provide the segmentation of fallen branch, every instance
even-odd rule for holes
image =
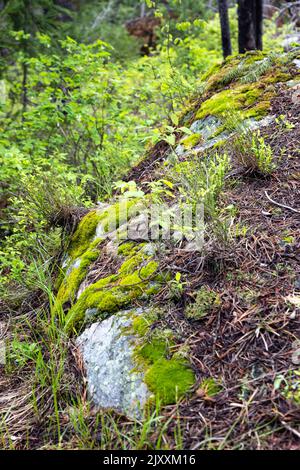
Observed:
[[[273,204],[282,208],[284,208],[292,211],[296,213],[300,214],[300,210],[298,210],[290,206],[279,203],[274,200],[268,195],[267,191],[265,191],[265,194],[268,200]]]

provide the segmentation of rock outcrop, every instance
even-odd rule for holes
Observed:
[[[82,354],[86,370],[90,397],[96,406],[111,408],[133,417],[141,417],[146,406],[159,399],[163,404],[173,403],[190,391],[196,379],[187,358],[175,352],[176,334],[168,328],[156,327],[159,319],[163,318],[164,312],[156,309],[152,302],[156,295],[172,281],[175,275],[170,268],[161,266],[159,254],[164,248],[165,242],[149,240],[148,233],[143,227],[143,218],[151,201],[151,193],[143,196],[114,199],[113,204],[91,210],[81,221],[71,240],[59,285],[55,308],[65,311],[65,330],[67,334],[79,336],[77,342]],[[280,87],[299,88],[300,78],[298,63],[300,55],[299,49],[287,54],[266,56],[262,53],[251,53],[227,59],[222,65],[215,66],[203,79],[203,95],[190,103],[180,119],[174,150],[166,152],[164,167],[158,169],[158,179],[164,175],[167,181],[172,178],[169,174],[176,158],[178,166],[186,163],[190,155],[201,157],[204,152],[220,152],[229,139],[242,127],[250,132],[270,124],[276,117],[272,112],[271,104]],[[179,195],[174,191],[172,204]],[[166,193],[166,202],[171,195]],[[183,127],[187,132],[182,134]]]

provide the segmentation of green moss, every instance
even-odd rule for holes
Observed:
[[[269,81],[275,83],[282,81],[286,81],[286,76],[290,76],[287,70],[285,56],[267,55],[266,53],[259,51],[251,51],[244,55],[240,55],[227,58],[225,62],[220,66],[215,67],[215,70],[211,70],[207,76],[202,78],[206,80],[206,91],[210,91],[217,90],[229,84],[242,83],[252,83],[262,81],[268,82],[264,77],[274,77]]]
[[[221,300],[219,294],[212,290],[202,287],[197,293],[196,297],[195,302],[187,307],[185,311],[185,314],[188,319],[199,320],[206,316],[221,305]]]
[[[133,253],[131,252],[133,251],[135,252],[138,247],[134,242],[127,242],[119,245],[118,250],[118,254],[124,256],[128,256]]]
[[[140,251],[138,253],[132,256],[125,261],[122,265],[119,270],[120,273],[124,273],[125,274],[130,273],[134,270],[139,266],[140,266],[142,262],[146,260],[146,259],[150,257]]]
[[[199,134],[195,133],[183,138],[180,142],[180,144],[184,146],[185,149],[190,149],[197,145],[202,139],[202,136]]]
[[[84,320],[86,310],[90,308],[97,308],[100,316],[115,312],[128,305],[135,299],[151,295],[159,290],[159,285],[158,280],[162,280],[161,276],[156,275],[158,263],[153,260],[136,270],[136,263],[127,265],[127,270],[134,269],[134,271],[124,276],[124,269],[121,268],[117,274],[102,279],[88,287],[81,295],[74,306],[69,311],[65,320],[65,330],[69,333],[80,328]]]
[[[155,274],[155,271],[156,273],[158,267],[158,263],[156,261],[152,260],[147,264],[134,272],[122,278],[121,279],[119,283],[120,286],[130,286],[142,284]],[[122,274],[122,268],[121,266],[120,271]],[[133,265],[134,268],[136,268],[136,265]]]
[[[168,346],[165,340],[158,337],[154,337],[149,342],[147,341],[140,347],[136,350],[136,357],[141,360],[145,361],[148,364],[152,364],[166,355],[168,351]]]
[[[147,313],[142,315],[138,315],[132,319],[132,327],[131,327],[134,334],[135,335],[137,335],[141,337],[145,336],[145,335],[153,323],[158,320],[160,313],[159,309],[152,308],[149,313],[148,311]]]
[[[110,206],[105,211],[93,210],[91,211],[81,220],[73,237],[68,251],[71,258],[75,259],[79,257],[90,247],[91,239],[95,236],[97,227],[101,223],[103,232],[106,233],[116,229],[138,211],[139,200],[133,199],[129,199],[127,200],[123,200]]]
[[[156,397],[160,399],[163,405],[175,403],[178,399],[188,392],[195,382],[195,377],[193,372],[187,363],[185,362],[174,359],[159,358],[146,372],[145,377],[145,381],[150,391],[152,391]]]
[[[221,392],[222,388],[222,386],[212,377],[203,380],[200,385],[198,393],[203,394],[203,395],[208,397],[212,397],[216,395]]]
[[[261,99],[265,91],[264,85],[258,86],[255,84],[250,85],[240,85],[231,89],[227,89],[215,94],[210,98],[203,102],[197,114],[197,119],[202,119],[210,115],[221,116],[234,110],[245,110],[244,113],[245,118],[251,116],[255,115],[254,108],[249,110],[248,108],[255,106],[257,102]]]
[[[95,242],[92,249],[85,252],[80,259],[80,263],[78,267],[74,267],[71,271],[69,275],[66,275],[60,285],[57,295],[57,302],[62,306],[67,302],[73,303],[80,285],[86,276],[87,270],[91,263],[96,260],[99,256],[99,250],[95,246],[99,244],[99,239],[96,244]]]
[[[215,66],[214,70],[210,71],[204,79],[206,79],[206,94],[207,98],[202,104],[197,114],[198,120],[210,115],[220,116],[233,110],[242,110],[244,118],[251,117],[259,118],[265,116],[268,112],[270,108],[270,100],[276,95],[276,90],[268,88],[272,84],[284,82],[288,81],[291,77],[289,66],[286,56],[267,55],[259,51],[255,51],[241,56],[230,57],[220,66]],[[228,87],[224,91],[224,86]]]
[[[73,237],[68,251],[71,258],[75,259],[81,256],[89,248],[91,239],[95,234],[97,226],[101,219],[102,215],[98,210],[92,210],[81,220]]]
[[[138,369],[142,369],[145,374],[145,382],[150,390],[164,405],[174,403],[189,390],[195,381],[195,377],[187,361],[180,356],[168,358],[170,355],[170,349],[174,344],[174,335],[172,331],[168,329],[161,329],[157,328],[153,330],[151,327],[161,314],[155,309],[144,316],[139,315],[133,319],[132,327],[134,334],[140,338],[140,343],[135,347],[134,354],[134,358]]]
[[[134,215],[138,214],[140,199],[125,199],[110,206],[102,215],[101,222],[104,232],[109,232],[114,230],[131,218]]]

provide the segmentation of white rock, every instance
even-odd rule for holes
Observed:
[[[86,371],[89,395],[93,403],[98,407],[114,409],[132,418],[141,418],[142,410],[150,394],[145,383],[143,381],[143,373],[136,370],[133,358],[134,346],[137,340],[132,334],[128,334],[127,327],[130,327],[133,316],[144,312],[142,308],[120,312],[101,322],[94,323],[81,334],[77,339],[77,343],[82,354]]]

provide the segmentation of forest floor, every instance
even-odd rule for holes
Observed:
[[[237,237],[227,246],[214,246],[205,260],[199,255],[172,248],[164,256],[163,263],[184,274],[186,287],[182,296],[174,305],[169,305],[167,291],[161,290],[155,302],[168,308],[163,324],[180,335],[180,345],[189,346],[191,361],[198,380],[193,393],[176,405],[163,407],[162,418],[164,424],[163,447],[172,449],[179,447],[173,436],[179,431],[182,449],[300,449],[300,409],[295,402],[285,396],[282,386],[275,387],[274,383],[281,375],[283,383],[292,379],[297,361],[297,340],[300,334],[299,297],[295,295],[300,289],[300,151],[300,103],[294,100],[290,90],[283,90],[273,101],[271,113],[286,116],[289,126],[278,126],[276,122],[263,129],[262,134],[271,147],[277,161],[277,168],[271,176],[263,178],[232,172],[221,198],[224,207],[233,204],[237,208],[238,222],[247,229],[245,237]],[[10,437],[1,437],[3,447],[18,448],[56,448],[55,439],[49,430],[49,421],[53,420],[54,408],[48,397],[49,390],[39,394],[39,416],[37,420],[32,395],[32,371],[30,367],[15,377],[1,375],[0,410]],[[119,431],[111,423],[109,437],[104,446],[97,413],[88,411],[85,382],[82,386],[82,364],[71,340],[67,340],[70,367],[61,385],[61,400],[69,382],[73,391],[81,394],[83,407],[86,411],[82,426],[89,428],[89,440],[93,440],[95,448],[130,448],[119,436],[132,436],[133,423],[126,418],[118,416],[113,417]],[[184,308],[196,289],[204,285],[219,292],[222,306],[200,321],[186,320]],[[10,324],[19,319],[25,324],[35,321],[33,310],[48,300],[39,292],[25,303],[17,317],[9,311],[1,325],[7,339],[10,335]],[[152,153],[130,173],[129,179],[135,179],[138,184],[160,172],[160,162],[164,154],[164,144]],[[61,412],[59,417],[61,441],[59,448],[81,448],[77,432],[71,431],[69,414]],[[221,385],[218,393],[212,397],[201,385],[203,379],[212,377]],[[157,434],[155,430],[147,436],[147,443],[140,444],[142,448],[156,447]]]

